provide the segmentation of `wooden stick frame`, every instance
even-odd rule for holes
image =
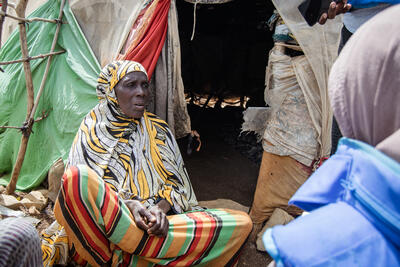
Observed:
[[[0,23],[2,24],[1,20],[7,17],[18,20],[20,21],[19,26],[20,40],[22,59],[14,61],[4,62],[0,63],[0,65],[4,65],[18,63],[23,63],[27,92],[27,115],[22,127],[8,126],[3,126],[0,128],[13,128],[21,130],[22,134],[21,142],[19,150],[10,181],[5,192],[7,194],[13,194],[15,190],[20,171],[25,157],[27,146],[34,122],[41,120],[48,116],[44,115],[36,121],[34,118],[35,113],[46,82],[50,67],[52,58],[55,55],[61,54],[66,51],[60,51],[54,52],[62,22],[63,10],[65,4],[65,0],[61,0],[60,10],[58,19],[54,20],[40,19],[42,18],[25,19],[25,12],[28,0],[20,0],[18,4],[15,8],[17,16],[13,16],[6,14],[6,10],[0,10]],[[39,55],[31,58],[28,51],[26,29],[26,22],[39,21],[46,22],[57,23],[56,31],[53,40],[49,54]],[[45,58],[46,56],[48,58],[45,70],[36,99],[34,99],[34,92],[31,69],[30,68],[30,60],[41,58]]]

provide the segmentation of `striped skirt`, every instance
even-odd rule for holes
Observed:
[[[112,189],[95,173],[84,165],[68,169],[64,176],[64,181],[54,211],[58,223],[63,226],[68,238],[69,247],[72,252],[73,260],[81,265],[85,265],[85,262],[95,266],[103,265],[122,266],[156,266],[160,265],[181,266],[201,265],[206,266],[231,266],[235,264],[241,247],[244,243],[252,228],[252,222],[247,214],[239,211],[219,209],[189,212],[182,214],[168,216],[169,224],[169,230],[166,237],[150,236],[135,225],[133,218],[128,208]]]

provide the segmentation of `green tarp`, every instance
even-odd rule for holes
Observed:
[[[49,112],[48,117],[34,124],[32,133],[30,137],[26,154],[17,185],[17,190],[28,190],[40,184],[44,179],[51,165],[60,157],[66,160],[74,137],[84,116],[98,103],[95,87],[100,67],[78,24],[67,3],[65,3],[63,21],[69,22],[61,26],[58,42],[55,51],[66,50],[66,53],[53,57],[49,74],[36,114],[35,118],[40,117],[43,111]],[[0,72],[0,125],[21,126],[25,119],[27,108],[25,78],[22,63],[3,66],[4,72]],[[4,176],[0,177],[0,184],[7,185],[18,153],[22,133],[15,129],[0,129],[0,173]],[[57,24],[41,22],[31,22],[27,28],[27,33],[29,52],[30,56],[49,53],[51,45]],[[0,61],[7,61],[21,58],[19,38],[19,32],[15,31],[1,49],[0,54]],[[54,19],[58,17],[61,0],[50,0],[30,15],[30,17],[40,17]],[[31,62],[35,95],[38,91],[45,69],[47,59],[38,59]]]

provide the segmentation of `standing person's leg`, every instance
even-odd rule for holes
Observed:
[[[38,233],[33,225],[21,218],[8,218],[0,221],[0,266],[43,266],[42,259],[42,255],[40,241]]]
[[[135,225],[133,218],[128,208],[108,185],[90,169],[83,165],[69,168],[64,176],[64,181],[55,208],[55,215],[59,223],[64,226],[70,241],[79,255],[93,265],[118,264],[133,266],[138,266],[145,263],[155,263],[161,265],[176,264],[174,265],[206,264],[217,266],[223,266],[232,262],[250,232],[252,225],[250,218],[243,212],[227,210],[208,210],[168,216],[170,227],[166,237],[149,236]]]
[[[260,168],[259,175],[253,202],[250,212],[250,216],[255,226],[255,232],[261,229],[264,222],[269,219],[275,208],[281,208],[287,210],[288,206],[288,201],[301,185],[306,181],[310,174],[310,169],[289,156],[279,156],[264,151]]]

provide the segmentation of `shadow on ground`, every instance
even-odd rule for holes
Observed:
[[[254,154],[262,152],[258,144],[251,145],[253,141],[240,140],[244,137],[239,137],[241,122],[241,109],[223,109],[219,111],[211,109],[202,111],[196,108],[195,114],[191,113],[193,128],[200,132],[202,144],[201,150],[189,156],[185,153],[186,149],[186,144],[184,140],[178,141],[180,145],[182,154],[196,195],[199,201],[209,201],[219,199],[230,199],[248,208],[251,206],[258,176],[260,155]],[[258,252],[253,243],[247,242],[243,249],[241,258],[238,266],[266,266],[270,262],[270,258],[266,253]],[[256,149],[253,147],[257,145]]]

